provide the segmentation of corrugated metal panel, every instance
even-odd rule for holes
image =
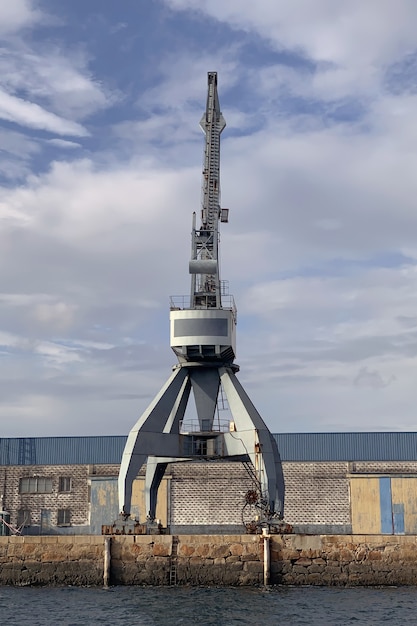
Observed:
[[[93,436],[89,437],[53,437],[31,438],[0,438],[0,465],[34,465],[83,464],[115,464],[120,463],[127,436]]]
[[[280,453],[282,461],[408,461],[417,460],[417,432],[406,432],[380,433],[376,432],[364,433],[353,433],[294,433],[274,434]]]
[[[417,432],[377,433],[351,433],[282,433],[273,435],[277,442],[282,461],[410,461],[417,460]],[[46,465],[69,464],[115,464],[120,463],[127,436],[90,436],[88,437],[52,437],[30,438],[0,438],[0,465]]]

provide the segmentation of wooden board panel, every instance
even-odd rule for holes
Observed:
[[[404,518],[404,528],[402,532],[409,534],[417,534],[417,478],[413,477],[392,477],[391,481],[392,497],[393,507],[397,506],[397,515],[399,515],[400,510],[399,506],[403,504]],[[398,526],[398,533],[401,533],[400,526]]]
[[[138,478],[133,481],[132,490],[132,500],[131,513],[139,519],[140,523],[144,523],[146,521],[147,513],[145,505],[145,478]],[[160,519],[163,527],[167,527],[168,523],[168,485],[169,479],[164,478],[161,482],[158,492],[158,500],[156,510],[156,518]]]
[[[353,534],[381,534],[380,490],[380,485],[379,478],[375,477],[351,477],[350,482],[351,509],[352,521],[352,530]]]

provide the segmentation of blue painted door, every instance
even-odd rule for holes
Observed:
[[[398,504],[393,504],[393,526],[394,534],[405,534],[405,518],[404,503]]]
[[[382,477],[379,479],[380,487],[380,504],[381,526],[381,533],[386,534],[393,534],[393,523],[392,504],[391,483],[391,479],[388,477]]]

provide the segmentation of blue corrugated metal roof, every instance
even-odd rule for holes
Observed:
[[[385,432],[351,433],[288,433],[274,434],[283,461],[417,461],[417,432]],[[87,436],[78,437],[0,438],[0,465],[116,464],[120,463],[127,436]]]
[[[417,432],[349,432],[347,433],[300,433],[274,434],[283,461],[410,461],[417,460]]]
[[[23,438],[0,438],[0,465],[28,465],[89,464],[115,464],[120,463],[127,436],[87,436],[85,437],[57,437]]]

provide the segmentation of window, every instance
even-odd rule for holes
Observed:
[[[195,438],[194,443],[194,454],[199,455],[207,455],[207,439],[205,439]]]
[[[69,477],[59,477],[59,492],[70,492],[72,484],[71,483],[71,478]]]
[[[60,526],[65,526],[70,525],[71,521],[71,513],[70,509],[58,509],[57,520],[57,525]]]
[[[27,527],[31,526],[31,514],[30,510],[24,509],[19,509],[17,515],[17,527],[20,528]]]
[[[25,478],[20,478],[20,487],[19,491],[21,494],[52,493],[52,478],[38,477],[30,477]]]

